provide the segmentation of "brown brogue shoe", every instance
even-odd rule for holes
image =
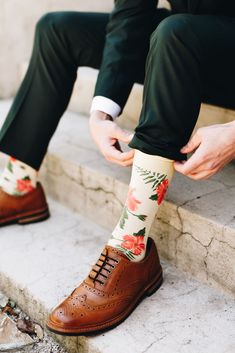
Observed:
[[[47,219],[49,216],[49,211],[44,192],[42,187],[40,183],[37,183],[37,188],[25,195],[21,196],[13,196],[6,193],[0,188],[0,226],[17,223],[21,225],[41,221]]]
[[[153,240],[149,238],[147,250],[145,258],[140,262],[132,262],[120,251],[110,246],[106,246],[96,264],[91,271],[89,275],[81,285],[72,292],[72,294],[54,309],[48,319],[47,324],[48,329],[58,334],[67,335],[81,335],[98,333],[116,326],[126,319],[144,297],[152,294],[161,286],[162,280],[162,269],[156,247]]]

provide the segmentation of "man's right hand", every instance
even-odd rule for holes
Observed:
[[[89,121],[90,131],[93,139],[97,145],[100,151],[107,160],[122,166],[129,166],[133,164],[134,150],[132,149],[127,152],[123,152],[120,147],[119,140],[127,144],[131,141],[133,137],[133,133],[126,130],[121,129],[113,120],[110,116],[103,112],[99,111],[95,111],[91,113]]]

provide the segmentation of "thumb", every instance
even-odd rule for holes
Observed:
[[[133,132],[127,130],[121,129],[121,128],[117,126],[114,132],[114,136],[113,137],[127,144],[131,141],[134,135]]]
[[[197,132],[194,135],[185,146],[180,149],[181,153],[189,153],[194,151],[201,143],[201,137],[199,136]]]

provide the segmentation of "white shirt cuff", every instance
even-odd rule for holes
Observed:
[[[119,115],[121,111],[121,107],[116,103],[110,99],[102,96],[95,96],[92,101],[90,112],[91,113],[96,110],[102,111],[103,112],[109,115],[114,119]]]

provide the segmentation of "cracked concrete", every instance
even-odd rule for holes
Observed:
[[[199,279],[235,295],[235,212],[235,164],[231,163],[220,173],[208,181],[195,182],[178,174],[175,175],[172,185],[152,227],[151,234],[158,243],[161,255],[175,263],[179,268],[192,274]],[[49,194],[55,199],[79,213],[83,214],[111,231],[118,221],[126,196],[131,170],[130,168],[123,168],[109,163],[100,155],[90,137],[87,118],[70,113],[66,113],[60,123],[57,131],[49,147],[49,151],[41,171],[41,178]],[[9,102],[1,104],[2,117],[9,106]]]
[[[225,353],[233,353],[235,342],[234,326],[235,322],[235,301],[230,297],[222,294],[214,289],[191,278],[166,261],[162,261],[164,272],[164,283],[160,290],[149,298],[144,300],[127,320],[115,329],[100,335],[88,337],[54,337],[60,340],[70,353],[117,353],[121,352],[130,353],[154,353],[160,351],[164,353],[195,353],[202,352]],[[49,199],[52,217],[45,222],[26,226],[11,226],[2,228],[0,234],[0,248],[5,250],[1,252],[0,263],[0,287],[28,313],[32,319],[44,325],[48,312],[53,307],[73,290],[88,273],[91,266],[96,260],[109,236],[109,232],[102,227]]]

